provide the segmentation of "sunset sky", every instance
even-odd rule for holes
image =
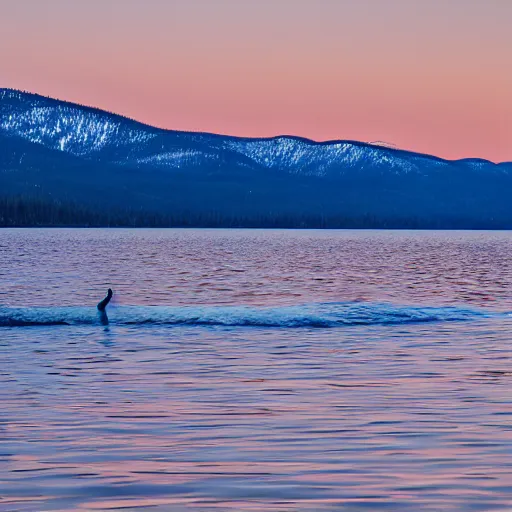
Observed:
[[[512,0],[0,0],[0,87],[12,87],[98,107],[165,128],[204,131],[246,136],[299,135],[319,140],[336,139],[384,141],[405,149],[430,153],[448,158],[481,157],[497,161],[512,160]]]

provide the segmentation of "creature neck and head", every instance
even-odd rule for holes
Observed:
[[[109,287],[107,294],[107,295],[99,304],[98,302],[97,309],[100,311],[105,311],[106,307],[109,303],[112,298],[113,294],[112,290]]]
[[[108,317],[106,312],[106,308],[112,298],[113,294],[112,290],[109,287],[107,294],[107,295],[99,304],[98,302],[97,308],[99,312],[100,318],[101,323],[106,326],[108,326],[109,322]]]

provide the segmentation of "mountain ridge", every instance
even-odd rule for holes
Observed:
[[[182,134],[204,136],[215,138],[220,138],[229,139],[242,142],[269,142],[283,139],[296,141],[314,146],[329,146],[341,144],[347,144],[364,147],[378,148],[379,150],[424,157],[439,161],[452,163],[463,162],[482,162],[496,165],[505,164],[512,164],[512,161],[496,162],[488,159],[477,157],[467,157],[456,159],[450,159],[427,153],[421,152],[369,142],[360,141],[352,139],[331,139],[319,141],[304,136],[288,134],[282,134],[265,137],[249,137],[203,131],[192,131],[164,128],[146,123],[126,115],[92,106],[43,95],[36,93],[9,88],[0,88],[0,101],[2,101],[7,93],[13,93],[14,95],[30,97],[47,101],[60,105],[74,108],[78,108],[96,114],[105,114],[126,122],[132,123],[139,127],[162,133]]]
[[[258,219],[287,219],[285,224],[294,226],[295,219],[308,219],[308,225],[350,226],[353,219],[372,219],[373,225],[467,225],[512,226],[512,208],[508,197],[512,187],[512,163],[471,158],[454,160],[358,141],[316,141],[302,137],[282,135],[264,138],[241,137],[203,132],[188,132],[154,127],[115,113],[12,89],[0,89],[0,193],[10,205],[13,197],[36,198],[38,202],[64,203],[109,217],[111,212],[143,212],[163,218],[218,218],[221,225],[228,218],[231,226],[243,218],[245,225],[258,226]]]

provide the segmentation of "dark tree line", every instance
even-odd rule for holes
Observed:
[[[171,227],[251,228],[346,229],[512,229],[512,222],[504,220],[456,218],[378,217],[374,215],[348,215],[297,214],[273,212],[245,214],[214,211],[178,211],[170,213],[162,213],[132,208],[121,208],[105,210],[73,202],[18,196],[14,197],[0,197],[0,227],[152,227],[156,228]]]

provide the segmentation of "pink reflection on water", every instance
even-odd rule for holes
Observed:
[[[510,503],[512,429],[510,317],[500,316],[481,320],[386,326],[379,325],[324,329],[227,328],[198,326],[113,326],[108,334],[94,325],[4,329],[0,343],[0,398],[2,415],[0,443],[0,508],[20,510],[104,510],[126,507],[157,510],[225,510],[298,511],[378,508],[462,512],[473,510],[506,510]],[[371,297],[401,297],[429,303],[439,291],[440,301],[448,303],[480,286],[503,298],[510,284],[509,235],[452,235],[445,244],[435,236],[401,234],[387,242],[385,234],[373,235],[296,235],[301,242],[270,235],[270,247],[289,246],[288,259],[317,261],[316,244],[349,257],[343,270],[330,269],[331,262],[320,258],[321,273],[333,271],[336,285],[322,289],[307,279],[301,293],[330,298],[347,284],[347,295],[362,290]],[[243,259],[260,246],[260,235],[235,234],[236,244],[224,235],[191,235],[196,255],[212,246],[226,244]],[[187,246],[180,235],[156,233],[157,266]],[[194,277],[207,257],[186,269],[192,280],[190,288],[171,300],[205,301],[211,291],[198,296]],[[32,250],[29,260],[41,260],[40,273],[58,266],[43,246]],[[208,297],[230,301],[241,282],[237,271],[222,290]],[[118,243],[142,247],[150,235],[120,233]],[[439,262],[449,253],[446,272],[419,258],[421,251],[436,255]],[[263,287],[279,286],[280,261],[272,261],[271,282],[263,280]],[[163,284],[153,274],[154,294],[143,299],[153,303],[162,299]],[[95,234],[97,259],[101,261],[107,238]],[[90,277],[75,299],[80,301],[100,277]],[[395,268],[384,263],[397,243],[404,251],[394,257]],[[26,247],[29,241],[25,232],[12,248]],[[369,267],[380,268],[365,281],[359,281]],[[84,275],[78,271],[70,283],[78,288]],[[463,275],[448,287],[446,275]],[[28,295],[35,302],[44,299],[37,290]],[[48,234],[55,243],[70,235]],[[117,275],[127,290],[131,282]],[[14,288],[8,287],[4,297],[12,297]],[[479,269],[471,282],[471,266]],[[493,281],[501,271],[502,281]],[[351,273],[359,268],[357,280]]]

